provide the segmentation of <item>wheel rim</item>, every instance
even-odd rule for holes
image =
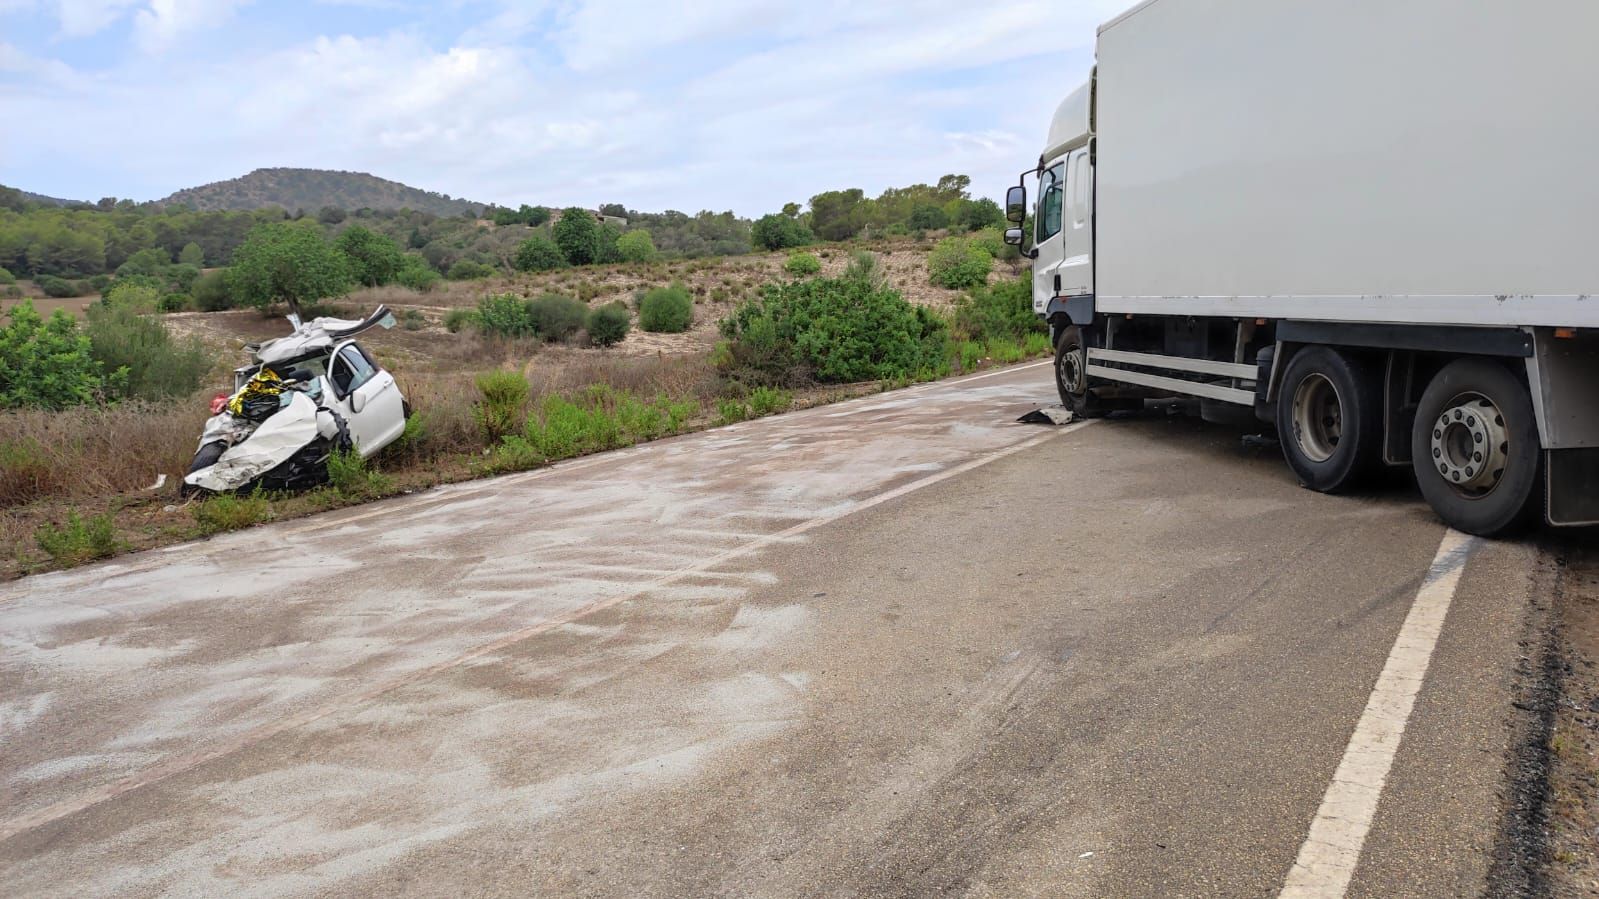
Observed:
[[[1300,381],[1293,398],[1292,413],[1295,440],[1303,455],[1313,462],[1320,463],[1330,459],[1338,447],[1342,433],[1342,402],[1335,385],[1324,374],[1312,373]]]
[[[1057,366],[1057,375],[1061,384],[1067,393],[1081,396],[1086,390],[1086,354],[1080,346],[1070,345],[1060,355]]]
[[[1502,412],[1492,400],[1479,393],[1469,392],[1457,396],[1446,404],[1438,419],[1433,422],[1430,437],[1430,449],[1434,465],[1445,482],[1454,492],[1467,499],[1480,499],[1492,493],[1502,481],[1509,454],[1509,434]]]

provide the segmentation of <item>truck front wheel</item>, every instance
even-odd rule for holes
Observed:
[[[1088,389],[1086,345],[1080,328],[1076,326],[1069,326],[1061,330],[1056,342],[1054,362],[1055,379],[1062,405],[1081,418],[1097,417],[1104,414],[1104,409]]]
[[[1540,509],[1538,485],[1541,453],[1533,407],[1527,387],[1501,363],[1485,359],[1461,359],[1447,365],[1435,376],[1421,397],[1412,431],[1413,464],[1420,489],[1432,508],[1447,525],[1467,533],[1490,537],[1511,534],[1532,524]]]
[[[1358,484],[1379,462],[1382,437],[1382,404],[1381,379],[1371,364],[1326,346],[1310,346],[1297,353],[1287,365],[1278,394],[1275,418],[1286,461],[1304,486],[1325,493],[1342,492]]]

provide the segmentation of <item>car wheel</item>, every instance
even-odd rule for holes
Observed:
[[[1304,486],[1325,493],[1343,492],[1357,485],[1380,461],[1382,434],[1382,380],[1374,366],[1326,346],[1312,346],[1299,351],[1289,363],[1279,389],[1275,418],[1286,461]]]
[[[1541,513],[1542,492],[1538,490],[1542,455],[1529,388],[1504,365],[1488,359],[1462,359],[1448,364],[1435,376],[1421,397],[1412,431],[1413,466],[1422,493],[1445,524],[1467,533],[1490,537],[1508,535],[1527,528]]]

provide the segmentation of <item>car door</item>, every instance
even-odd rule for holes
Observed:
[[[352,340],[337,346],[332,355],[328,375],[340,412],[346,419],[353,440],[362,457],[370,456],[398,437],[405,430],[404,399],[392,375],[380,367]]]

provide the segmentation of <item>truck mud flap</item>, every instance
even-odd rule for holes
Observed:
[[[1599,447],[1548,451],[1546,464],[1547,512],[1549,523],[1556,526],[1579,526],[1599,524]]]

